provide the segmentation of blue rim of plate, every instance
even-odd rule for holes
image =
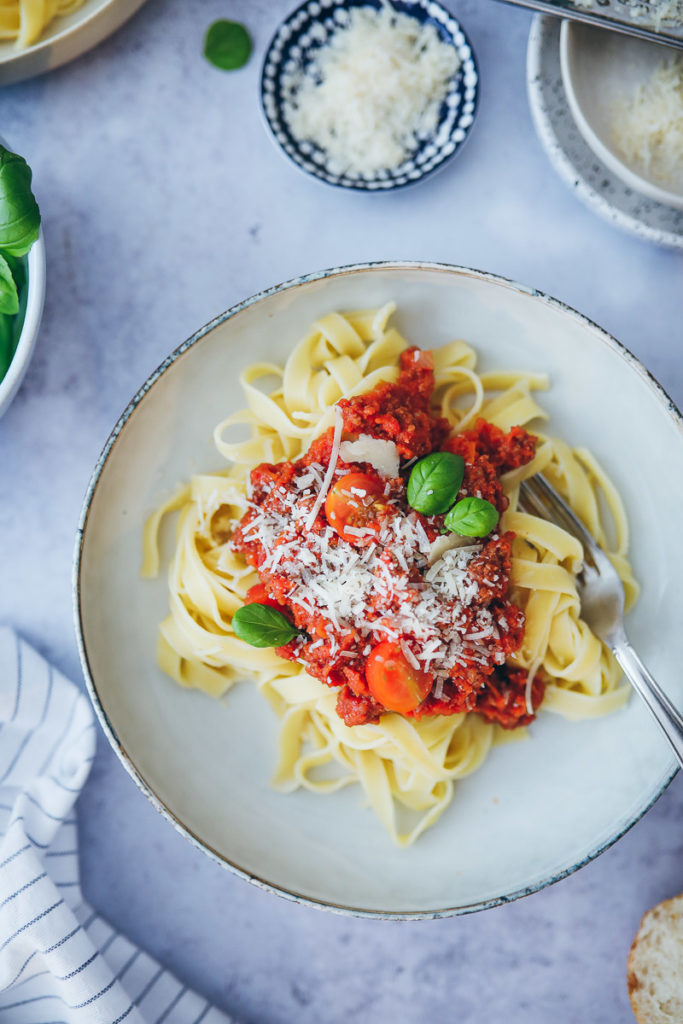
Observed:
[[[167,370],[212,331],[250,307],[273,295],[329,278],[377,270],[427,270],[474,278],[513,290],[560,311],[597,331],[600,341],[626,362],[654,394],[683,437],[683,415],[660,383],[632,352],[600,326],[562,301],[536,289],[494,273],[434,261],[388,260],[344,265],[299,276],[268,288],[236,304],[204,325],[173,351],[149,376],[125,408],[111,432],[94,467],[84,498],[76,534],[72,568],[72,607],[77,644],[86,687],[98,720],[111,746],[128,774],[158,812],[198,850],[202,851],[214,862],[257,887],[294,903],[346,916],[382,920],[435,920],[468,914],[500,906],[540,891],[566,878],[608,850],[644,817],[662,795],[678,772],[678,765],[674,763],[659,777],[648,798],[617,826],[613,834],[598,841],[581,857],[544,878],[509,892],[467,904],[456,904],[433,910],[379,910],[336,903],[285,888],[232,861],[195,833],[158,796],[124,746],[100,699],[88,656],[81,613],[81,575],[83,550],[90,511],[96,490],[107,462],[124,428],[155,383]]]
[[[323,151],[312,144],[293,135],[284,116],[283,79],[297,65],[305,67],[312,53],[328,42],[333,33],[343,25],[351,8],[362,7],[381,8],[384,0],[306,0],[280,24],[267,49],[261,73],[260,93],[263,115],[275,141],[287,156],[302,170],[333,186],[359,191],[383,192],[415,184],[438,170],[461,149],[471,130],[477,112],[479,91],[479,74],[477,62],[469,39],[458,21],[436,0],[391,0],[395,12],[409,15],[423,24],[433,24],[442,39],[454,47],[460,60],[460,67],[450,82],[448,92],[442,104],[436,131],[428,138],[421,141],[418,147],[405,162],[395,169],[381,171],[373,177],[355,177],[328,169]],[[321,25],[325,35],[324,42],[319,38]]]

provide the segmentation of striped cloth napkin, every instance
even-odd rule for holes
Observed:
[[[94,760],[96,739],[94,717],[87,698],[8,628],[0,628],[0,1024],[192,1024],[228,1024],[228,1018],[182,984],[155,961],[116,932],[84,902],[79,882],[77,821],[74,806]]]

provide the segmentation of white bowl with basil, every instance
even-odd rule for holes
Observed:
[[[31,188],[31,171],[24,159],[4,146],[0,139],[0,417],[7,410],[19,387],[26,371],[35,346],[43,310],[45,291],[45,249],[40,223],[40,212]]]

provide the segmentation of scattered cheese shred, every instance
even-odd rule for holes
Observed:
[[[294,136],[313,144],[324,152],[329,170],[338,174],[369,176],[400,166],[418,146],[419,140],[428,137],[437,127],[440,108],[447,94],[449,82],[457,71],[460,63],[454,47],[441,39],[435,26],[398,12],[386,1],[380,8],[354,7],[347,12],[345,21],[319,49],[310,64],[289,74],[285,87],[284,116]]]
[[[679,56],[659,65],[648,81],[639,87],[634,95],[619,108],[614,131],[614,140],[624,158],[630,166],[653,176],[664,182],[673,183],[676,178],[683,179],[683,57]]]
[[[527,673],[525,689],[525,702],[528,715],[535,715],[535,710],[533,704],[533,682],[542,664],[542,659],[535,659]]]
[[[343,441],[340,448],[340,457],[344,462],[355,463],[366,463],[372,466],[381,476],[391,479],[398,476],[400,460],[398,450],[395,443],[389,440],[374,438],[366,434],[361,434],[356,441]]]
[[[338,404],[335,408],[335,422],[331,454],[329,464],[317,497],[307,519],[307,528],[310,528],[315,521],[317,514],[325,499],[335,472],[339,455],[343,425],[343,414]]]
[[[398,640],[410,665],[433,673],[435,680],[452,678],[454,666],[502,664],[505,656],[496,648],[502,634],[508,633],[508,624],[486,606],[478,604],[479,584],[470,571],[471,562],[481,554],[482,545],[467,537],[464,545],[448,549],[430,567],[428,561],[432,545],[416,511],[386,517],[372,545],[343,544],[330,526],[319,532],[310,530],[311,505],[317,483],[301,489],[294,482],[277,508],[251,505],[254,517],[242,536],[259,541],[265,556],[259,566],[262,573],[276,572],[289,582],[288,602],[318,616],[328,631],[329,659],[342,656],[344,645],[340,638],[355,635],[361,645],[365,639],[364,657],[383,640]],[[326,475],[317,497],[321,504],[331,481],[347,471],[337,460],[333,446],[331,478]],[[312,463],[301,476],[320,476],[321,466]],[[367,533],[363,528],[346,528],[354,536]],[[340,437],[342,416],[338,421]],[[377,598],[382,612],[376,610]]]

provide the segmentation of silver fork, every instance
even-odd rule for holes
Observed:
[[[683,768],[683,717],[655,681],[628,641],[624,627],[624,590],[620,579],[611,562],[567,504],[542,476],[538,475],[522,483],[520,494],[520,506],[558,525],[576,537],[583,545],[584,561],[577,578],[577,589],[581,604],[581,615],[593,633],[611,649],[628,679],[650,710],[670,742],[679,763]]]

